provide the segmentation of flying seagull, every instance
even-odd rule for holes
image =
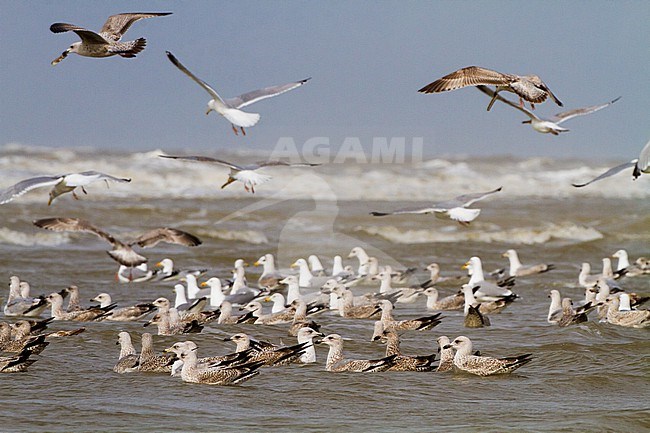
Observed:
[[[533,110],[535,104],[544,102],[549,95],[558,106],[563,106],[563,104],[537,75],[532,75],[520,76],[512,74],[506,74],[488,69],[475,66],[470,66],[458,70],[447,75],[419,89],[420,93],[438,93],[457,89],[469,86],[488,85],[496,85],[496,91],[494,95],[487,108],[489,112],[496,99],[496,95],[501,91],[506,90],[517,94],[520,98],[520,103],[523,107],[523,100],[529,101]]]
[[[271,176],[258,173],[256,170],[267,167],[311,167],[321,165],[312,163],[291,163],[280,161],[269,161],[241,166],[222,160],[203,156],[177,156],[159,155],[160,157],[174,159],[187,160],[212,163],[224,166],[230,168],[230,172],[227,181],[220,187],[223,189],[231,183],[237,181],[242,182],[246,191],[255,193],[254,186],[265,183],[271,179]]]
[[[212,110],[223,116],[230,122],[235,135],[238,135],[238,129],[245,135],[244,127],[252,127],[259,121],[260,115],[256,113],[250,113],[239,110],[241,108],[249,105],[261,100],[281,94],[301,86],[307,82],[310,78],[282,85],[273,86],[249,92],[233,98],[225,99],[221,98],[213,88],[190,72],[186,67],[182,65],[174,55],[168,51],[166,51],[167,56],[174,65],[209,93],[212,98],[208,103],[207,116]]]
[[[575,187],[583,187],[595,182],[614,175],[630,167],[634,167],[632,172],[633,180],[636,180],[643,173],[650,173],[650,141],[648,141],[640,153],[639,157],[623,164],[613,167],[595,178],[585,183],[579,184],[571,184]]]
[[[499,95],[493,90],[483,85],[478,85],[476,88],[487,95],[500,101],[514,108],[519,110],[528,116],[529,120],[522,121],[522,123],[531,124],[532,128],[541,133],[550,133],[557,136],[561,132],[567,132],[570,130],[560,126],[560,124],[575,117],[593,113],[607,107],[620,99],[619,97],[607,103],[587,107],[579,108],[559,113],[552,117],[547,119],[539,117],[530,110],[511,101]]]
[[[56,176],[39,176],[21,181],[12,186],[0,191],[0,205],[7,203],[33,189],[46,186],[53,186],[49,193],[48,207],[58,196],[72,191],[73,198],[79,199],[74,190],[79,186],[85,195],[87,193],[84,187],[97,180],[105,180],[108,187],[108,181],[123,182],[130,182],[131,178],[120,178],[99,172],[95,171],[87,171],[85,172],[68,174]]]
[[[146,39],[142,38],[132,41],[120,42],[121,37],[129,29],[132,24],[141,19],[171,15],[170,11],[164,13],[123,13],[110,16],[104,24],[99,33],[71,24],[63,23],[55,23],[50,26],[50,31],[54,33],[73,31],[81,38],[81,42],[75,42],[57,58],[51,62],[52,66],[56,65],[72,53],[88,57],[108,57],[116,55],[127,58],[133,58],[146,47]]]
[[[501,191],[502,186],[494,190],[486,192],[461,195],[453,199],[435,204],[429,207],[419,208],[406,208],[388,212],[370,212],[374,216],[380,216],[402,214],[425,214],[434,213],[435,216],[441,219],[450,219],[456,221],[465,226],[478,217],[480,213],[481,209],[467,209],[467,207],[491,194]]]
[[[51,218],[46,218],[33,221],[33,224],[44,229],[61,232],[62,231],[83,232],[92,233],[110,243],[114,248],[107,252],[114,260],[123,265],[131,267],[135,267],[147,262],[147,258],[140,255],[133,250],[132,246],[137,245],[143,248],[152,247],[161,242],[177,244],[187,246],[197,246],[202,243],[200,239],[189,233],[177,229],[164,227],[155,229],[147,232],[143,234],[134,240],[127,243],[120,241],[110,234],[96,227],[87,221],[76,218],[55,217]]]

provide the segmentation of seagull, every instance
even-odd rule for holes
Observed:
[[[146,39],[142,38],[132,41],[120,42],[121,37],[129,29],[132,24],[141,19],[171,15],[170,11],[163,13],[123,13],[110,16],[104,24],[99,33],[71,24],[63,23],[55,23],[50,26],[50,31],[54,33],[73,31],[81,38],[81,42],[75,42],[58,57],[51,62],[52,66],[56,65],[72,53],[88,57],[108,57],[116,55],[127,58],[133,58],[146,47]]]
[[[130,178],[120,178],[96,171],[86,171],[79,173],[71,173],[63,175],[53,176],[39,176],[23,180],[10,187],[0,191],[0,205],[9,202],[33,189],[46,186],[54,186],[49,193],[48,207],[58,196],[72,191],[73,198],[79,199],[74,190],[79,186],[85,195],[87,193],[84,187],[97,180],[103,180],[108,184],[108,180],[123,183],[132,181]]]
[[[443,349],[447,349],[452,348],[456,350],[454,357],[453,363],[456,368],[463,371],[480,376],[485,376],[510,373],[514,371],[532,360],[532,354],[525,354],[511,357],[501,358],[496,358],[484,356],[472,355],[472,343],[470,339],[464,336],[459,336],[452,342],[444,346]]]
[[[648,141],[640,153],[639,157],[623,164],[613,167],[595,178],[585,183],[579,184],[571,184],[575,187],[583,187],[595,182],[614,175],[630,167],[633,167],[633,171],[632,175],[634,180],[641,176],[642,173],[650,174],[650,141]]]
[[[187,160],[212,163],[228,167],[230,171],[227,181],[221,187],[221,189],[236,181],[242,182],[246,192],[255,193],[254,189],[256,185],[264,184],[270,180],[271,176],[260,174],[255,171],[261,168],[282,166],[285,167],[312,167],[320,165],[315,163],[290,163],[282,161],[268,161],[252,164],[240,166],[226,161],[214,158],[202,156],[180,156],[158,155],[164,158]]]
[[[553,135],[559,135],[560,132],[568,132],[569,129],[561,127],[560,124],[575,117],[593,113],[607,107],[620,99],[619,97],[607,103],[586,107],[574,109],[559,113],[552,117],[547,119],[539,117],[530,110],[511,101],[497,94],[494,90],[482,85],[477,85],[477,89],[486,94],[514,108],[519,110],[528,116],[530,120],[522,121],[522,123],[531,124],[533,129],[541,133],[550,133]]]
[[[469,86],[488,85],[496,85],[496,91],[491,100],[487,108],[488,112],[494,103],[499,92],[505,90],[515,93],[519,96],[522,107],[524,99],[531,104],[531,108],[534,109],[534,104],[544,102],[549,95],[558,106],[563,106],[563,104],[537,75],[532,75],[520,76],[512,74],[506,74],[488,69],[475,66],[470,66],[458,70],[447,75],[419,89],[420,93],[438,93],[457,89]]]
[[[239,110],[239,109],[264,99],[276,96],[301,86],[312,78],[308,78],[295,82],[274,86],[252,91],[233,98],[223,99],[206,83],[194,75],[184,66],[179,61],[171,52],[166,51],[167,56],[174,65],[209,93],[212,98],[208,103],[207,116],[212,110],[223,116],[230,122],[235,135],[238,135],[238,129],[245,135],[244,127],[252,127],[259,121],[260,115],[256,113],[250,113]]]
[[[113,246],[113,249],[107,252],[114,260],[123,265],[133,267],[140,265],[148,260],[136,252],[132,249],[132,245],[137,245],[143,248],[152,247],[161,242],[172,243],[187,246],[196,246],[202,243],[200,239],[189,233],[177,229],[164,227],[155,229],[145,233],[131,242],[125,243],[117,239],[110,234],[96,227],[87,221],[76,218],[55,217],[53,218],[46,218],[33,221],[33,224],[44,229],[55,231],[73,231],[92,233],[105,240]]]
[[[405,208],[387,212],[371,212],[370,214],[374,216],[380,216],[400,214],[428,214],[433,213],[437,218],[444,219],[450,219],[458,222],[462,225],[467,226],[472,221],[478,217],[480,213],[481,209],[467,209],[467,207],[491,194],[501,191],[502,186],[494,190],[486,192],[461,195],[447,201],[437,203],[429,207],[419,208]]]

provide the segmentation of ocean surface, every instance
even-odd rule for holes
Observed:
[[[482,354],[499,357],[532,352],[534,360],[511,375],[482,378],[459,373],[330,373],[325,371],[326,348],[318,347],[316,365],[267,368],[242,386],[226,387],[189,384],[163,374],[116,374],[111,370],[118,357],[117,332],[129,330],[138,348],[143,323],[86,323],[86,333],[53,341],[25,374],[0,374],[0,415],[2,431],[185,432],[189,431],[410,432],[458,431],[485,432],[557,431],[561,432],[650,431],[650,330],[618,327],[591,321],[562,329],[546,322],[551,288],[578,301],[585,296],[577,281],[580,263],[589,262],[599,272],[603,258],[624,247],[632,258],[650,255],[650,175],[633,182],[629,171],[578,190],[570,183],[586,181],[621,161],[590,162],[541,158],[434,158],[396,164],[364,161],[359,155],[313,168],[275,168],[265,171],[274,178],[250,195],[238,182],[220,190],[229,172],[223,167],[161,159],[160,150],[138,153],[106,153],[90,149],[50,149],[8,145],[0,147],[0,189],[32,176],[94,170],[132,179],[130,184],[91,184],[77,201],[68,193],[47,206],[47,188],[36,189],[0,207],[0,281],[16,275],[32,284],[32,294],[46,294],[77,284],[85,306],[100,292],[109,292],[120,306],[172,295],[173,283],[120,284],[114,280],[117,266],[105,253],[109,245],[92,234],[47,232],[32,225],[32,220],[54,216],[85,218],[122,240],[159,226],[176,227],[198,235],[204,243],[195,249],[161,244],[142,252],[152,265],[168,256],[180,267],[207,267],[209,276],[227,278],[237,257],[252,263],[265,253],[273,253],[280,268],[286,268],[297,259],[315,253],[329,269],[336,253],[356,269],[357,261],[346,257],[354,246],[363,246],[370,255],[395,268],[418,267],[417,281],[427,280],[426,265],[438,261],[444,275],[463,275],[461,267],[471,256],[480,256],[487,272],[508,265],[500,253],[514,247],[525,264],[554,263],[557,269],[545,274],[518,279],[514,290],[521,298],[499,314],[491,316],[491,328],[464,329],[462,311],[444,312],[443,322],[432,330],[401,334],[403,352],[415,355],[436,352],[436,337],[467,335]],[[189,336],[153,336],[157,351],[189,338],[199,345],[199,356],[229,353],[235,348],[223,338],[242,331],[258,339],[294,344],[285,326],[207,325],[202,333]],[[428,215],[373,217],[368,212],[422,205],[467,193],[491,190],[502,185],[503,191],[473,205],[483,212],[468,228]],[[316,317],[324,332],[342,334],[348,357],[382,358],[386,347],[370,342],[373,321],[350,320],[326,313]],[[396,318],[413,318],[429,314],[422,300],[395,308]],[[650,294],[650,276],[620,279],[624,289]],[[218,155],[239,164],[264,159],[260,154]],[[247,267],[248,282],[255,282],[262,268]],[[55,322],[49,329],[71,329],[81,324]],[[439,286],[442,296],[456,292],[460,287]],[[355,287],[355,293],[378,289],[377,285]]]

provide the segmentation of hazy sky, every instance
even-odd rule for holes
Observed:
[[[277,1],[83,1],[29,2],[0,0],[2,102],[0,106],[0,142],[55,147],[85,146],[140,150],[186,150],[214,154],[223,149],[273,150],[280,137],[292,137],[298,145],[313,137],[327,137],[334,150],[346,137],[358,137],[365,146],[375,137],[423,137],[426,155],[499,154],[558,156],[624,160],[634,158],[650,137],[650,1],[463,1]],[[520,122],[526,118],[515,110],[497,103],[490,113],[485,110],[489,99],[471,87],[434,96],[416,93],[420,87],[460,67],[478,65],[503,72],[539,75],[564,103],[566,109],[601,103],[622,95],[622,99],[609,109],[565,123],[572,131],[557,137],[539,134]],[[170,11],[174,15],[140,21],[132,26],[124,40],[146,37],[148,47],[134,59],[112,58],[95,59],[72,55],[53,68],[49,63],[78,38],[74,33],[52,34],[48,27],[55,22],[66,22],[98,30],[110,14],[131,12]],[[234,136],[227,121],[217,114],[204,115],[209,95],[174,67],[166,58],[164,50],[171,51],[190,69],[226,98],[264,86],[313,77],[304,87],[247,108],[261,114],[261,121],[243,137]],[[537,107],[539,115],[550,115],[563,110],[549,101]]]

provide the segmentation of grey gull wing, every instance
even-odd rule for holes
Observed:
[[[228,106],[238,109],[264,99],[276,96],[301,86],[311,79],[311,77],[299,81],[280,85],[272,86],[257,90],[251,91],[236,97],[226,99],[225,102]]]

